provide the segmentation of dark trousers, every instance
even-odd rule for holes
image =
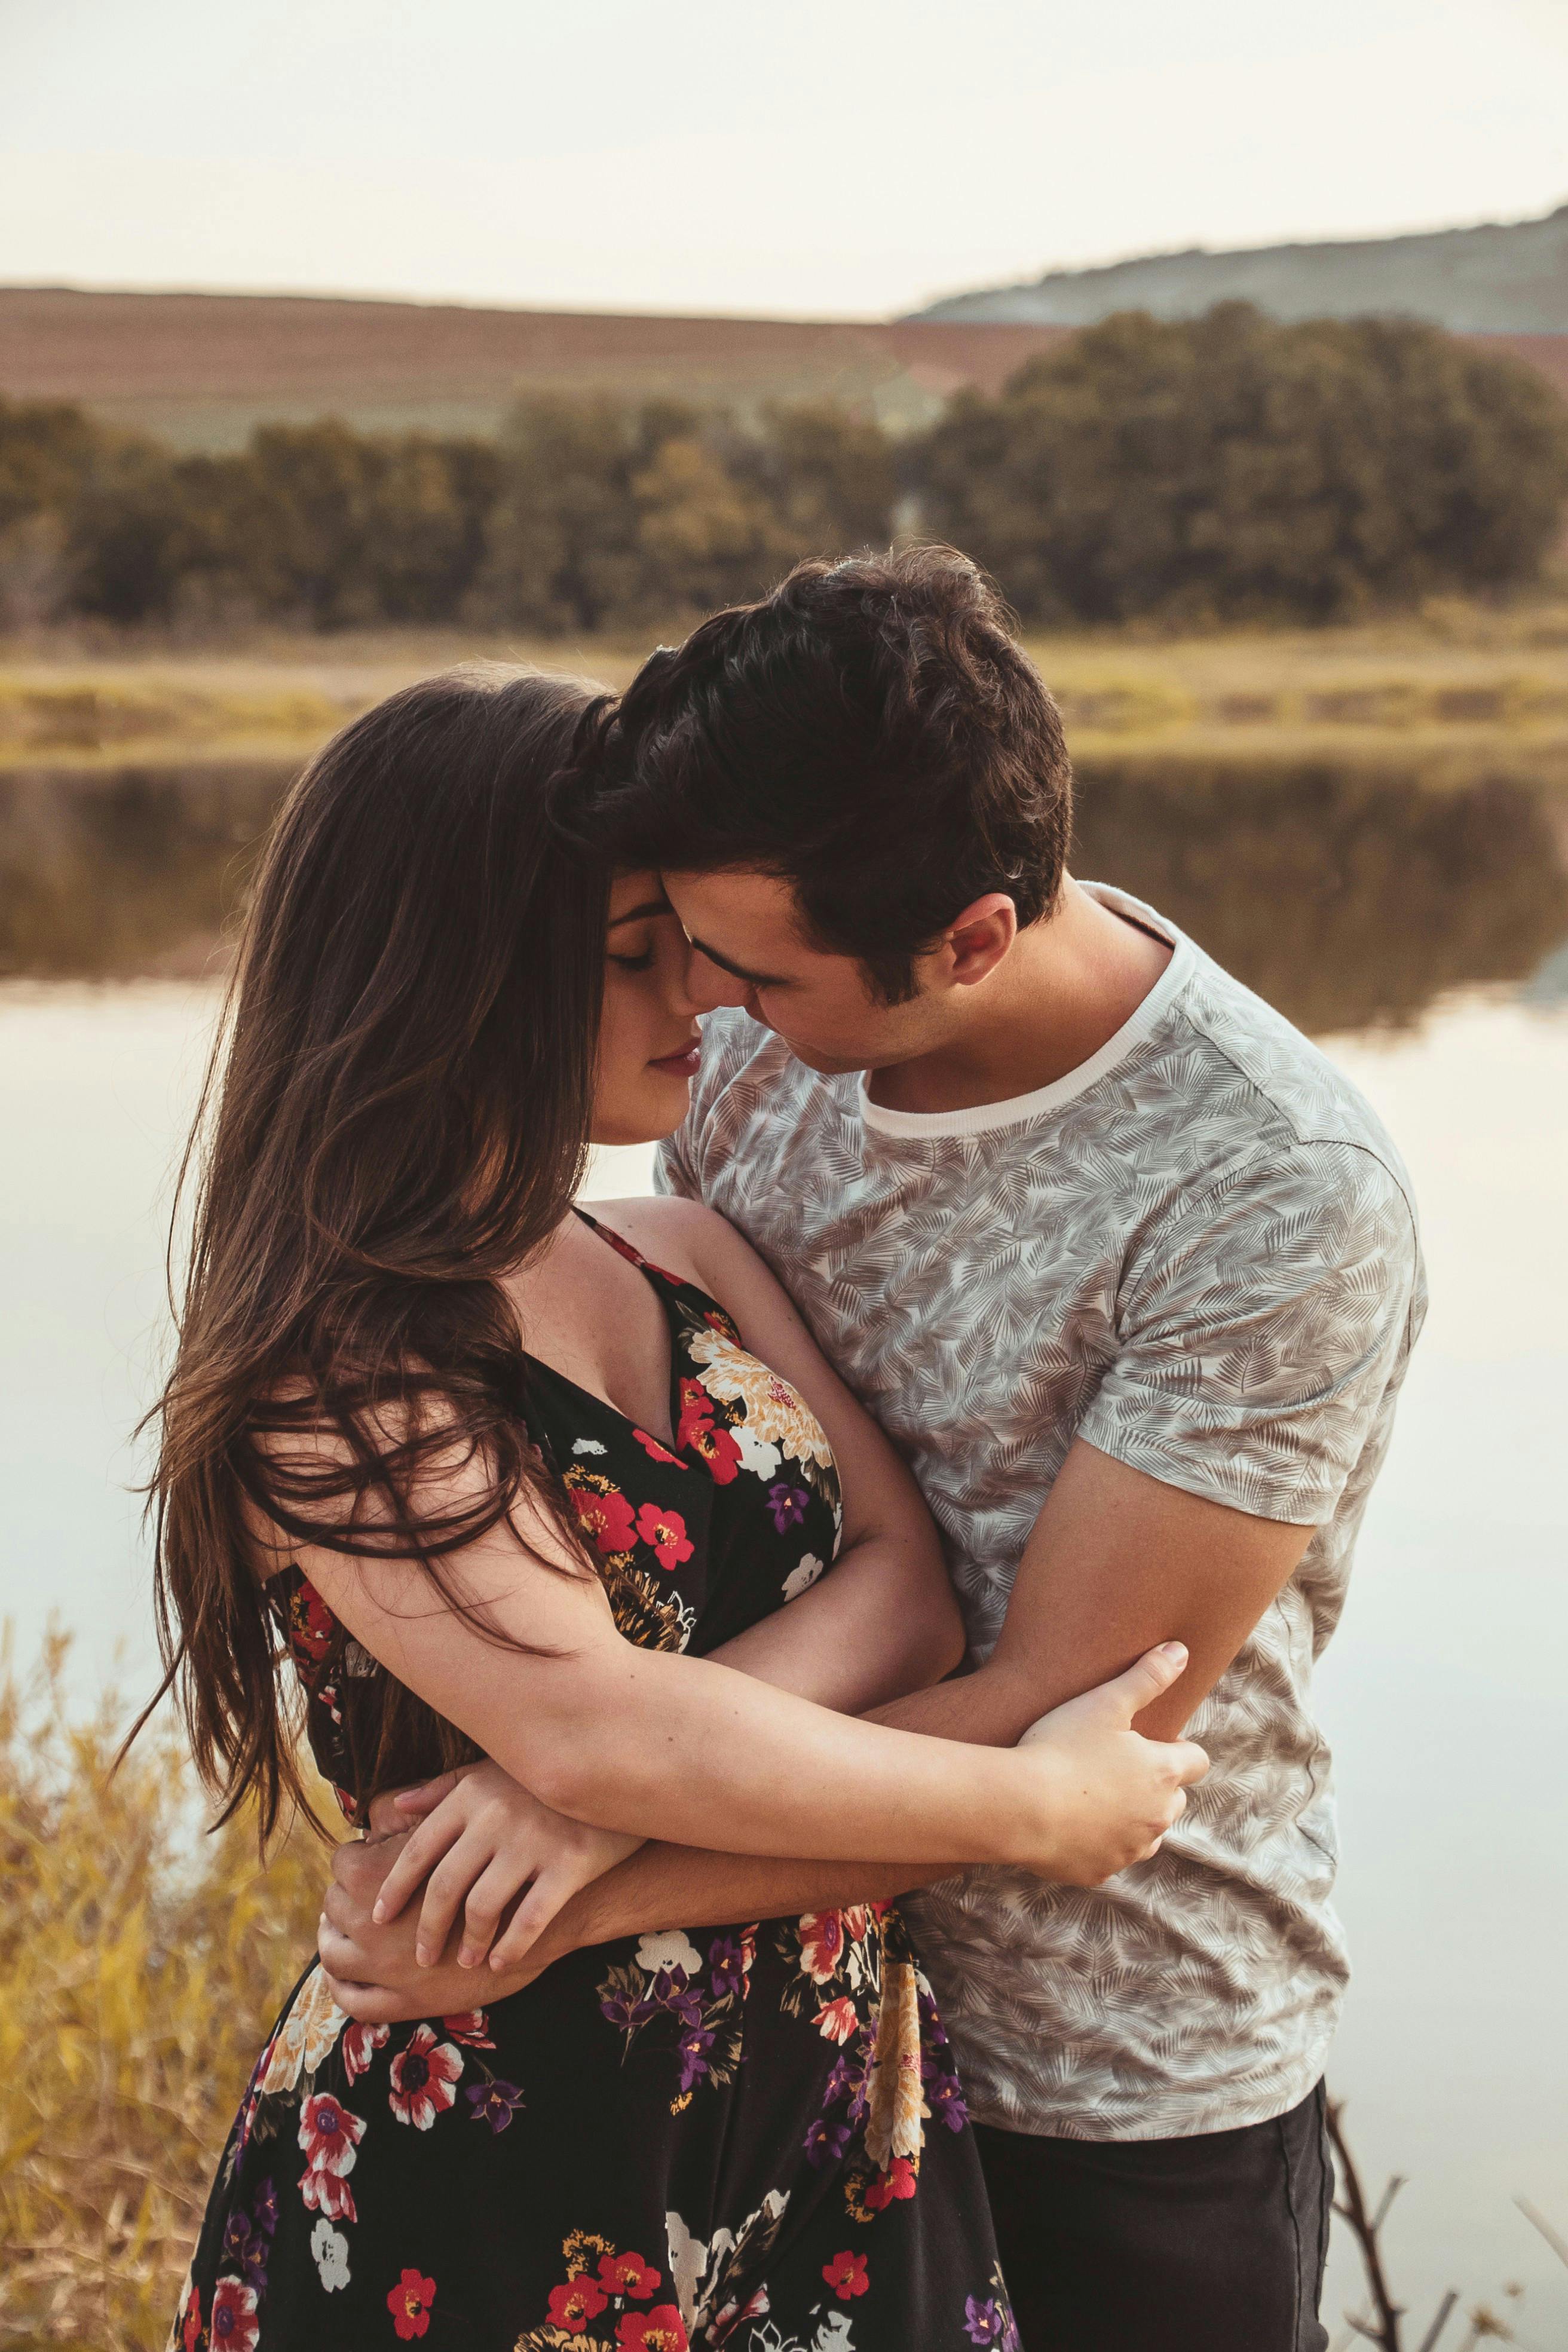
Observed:
[[[992,2205],[1001,2258],[1025,2352],[1323,2352],[1328,2340],[1318,2316],[1333,2194],[1321,2084],[1297,2109],[1265,2124],[1177,2140],[1097,2142],[1036,2137],[981,2126],[976,2133]]]

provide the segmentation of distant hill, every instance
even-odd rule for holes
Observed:
[[[237,446],[258,420],[304,421],[331,412],[363,428],[492,433],[521,391],[603,389],[639,397],[660,394],[752,409],[765,401],[834,398],[870,407],[890,426],[925,423],[963,383],[994,391],[1028,357],[1061,338],[1051,326],[773,320],[510,310],[375,300],[0,288],[0,394],[78,400],[115,422],[158,433],[188,448]]]
[[[1052,271],[1033,283],[954,295],[915,314],[923,321],[1085,326],[1121,310],[1141,309],[1166,320],[1198,315],[1223,299],[1244,299],[1283,320],[1399,312],[1468,334],[1568,334],[1568,204],[1542,219],[1354,241],[1297,244],[1228,251],[1198,248],[1141,257],[1095,268]]]
[[[894,321],[809,321],[516,310],[333,298],[112,292],[0,288],[0,394],[78,401],[114,423],[158,434],[184,448],[237,447],[257,423],[338,415],[363,430],[425,430],[491,436],[521,392],[605,390],[636,398],[663,394],[753,412],[765,402],[834,399],[869,409],[894,430],[930,423],[953,392],[969,383],[993,394],[1026,359],[1062,341],[1073,326],[1047,321],[936,317]],[[1568,394],[1568,333],[1488,336],[1542,369]]]

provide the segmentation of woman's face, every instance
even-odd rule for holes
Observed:
[[[718,1002],[738,1001],[740,996],[695,1000],[689,991],[691,950],[656,873],[643,872],[621,875],[610,887],[606,970],[596,1069],[593,1140],[604,1144],[634,1144],[671,1134],[685,1117],[701,1042],[696,1014]]]

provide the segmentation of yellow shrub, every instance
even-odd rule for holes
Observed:
[[[325,1864],[321,1843],[300,1822],[261,1866],[249,1816],[205,1838],[195,1777],[173,1732],[145,1736],[119,1776],[108,1777],[123,1716],[111,1699],[85,1722],[72,1722],[62,1686],[65,1643],[56,1641],[25,1689],[6,1665],[0,1675],[0,2346],[110,2351],[163,2345],[210,2179],[241,2092],[282,1998],[311,1956]]]

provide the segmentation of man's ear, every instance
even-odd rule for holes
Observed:
[[[943,935],[942,946],[948,955],[950,977],[955,985],[973,985],[989,976],[1012,946],[1018,929],[1016,905],[1008,895],[992,891],[966,906]]]

